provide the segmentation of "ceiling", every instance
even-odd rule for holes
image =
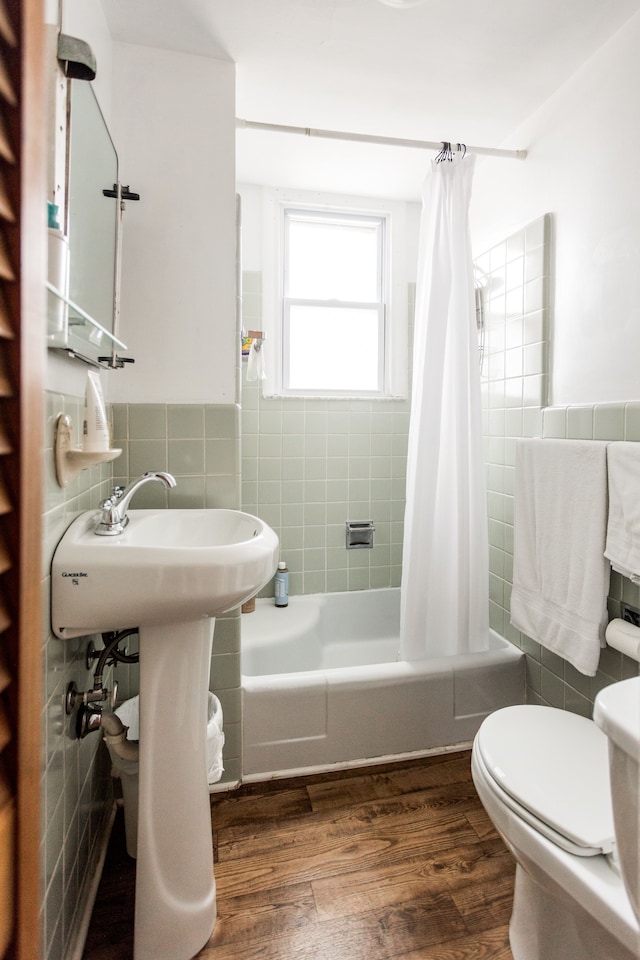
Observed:
[[[236,62],[237,116],[248,120],[433,141],[444,139],[485,146],[498,146],[639,9],[636,0],[426,0],[418,6],[398,10],[375,0],[135,0],[102,0],[114,39],[230,60]],[[428,154],[416,149],[352,144],[240,129],[237,135],[237,173],[240,182],[394,198],[418,199]]]

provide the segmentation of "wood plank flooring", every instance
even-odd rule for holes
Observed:
[[[218,918],[212,939],[198,954],[199,960],[494,960],[513,960],[507,941],[515,865],[481,806],[471,780],[468,751],[385,766],[242,786],[237,792],[212,796],[212,814]],[[82,960],[132,960],[135,865],[125,854],[121,811],[117,818]]]

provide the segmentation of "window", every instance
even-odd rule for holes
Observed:
[[[384,396],[387,386],[386,339],[388,274],[387,217],[351,212],[285,207],[282,286],[282,390],[284,395],[343,396]]]

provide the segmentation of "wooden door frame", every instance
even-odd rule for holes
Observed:
[[[6,234],[16,282],[5,285],[9,310],[14,323],[15,339],[5,341],[4,355],[13,390],[4,412],[13,449],[3,461],[5,481],[14,510],[2,519],[6,539],[14,559],[13,569],[7,575],[7,602],[13,620],[6,634],[12,680],[7,701],[15,741],[9,757],[16,799],[14,935],[8,956],[17,960],[36,960],[41,954],[40,913],[41,909],[40,824],[42,692],[42,614],[43,412],[46,350],[45,288],[46,270],[46,177],[45,156],[46,144],[43,0],[2,0],[18,40],[7,64],[18,101],[7,121],[16,159],[14,166],[7,166],[8,187],[17,218]]]

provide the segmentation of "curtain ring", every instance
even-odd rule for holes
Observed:
[[[452,161],[453,157],[451,142],[442,141],[442,148],[435,158],[435,162],[439,163],[445,160]]]

